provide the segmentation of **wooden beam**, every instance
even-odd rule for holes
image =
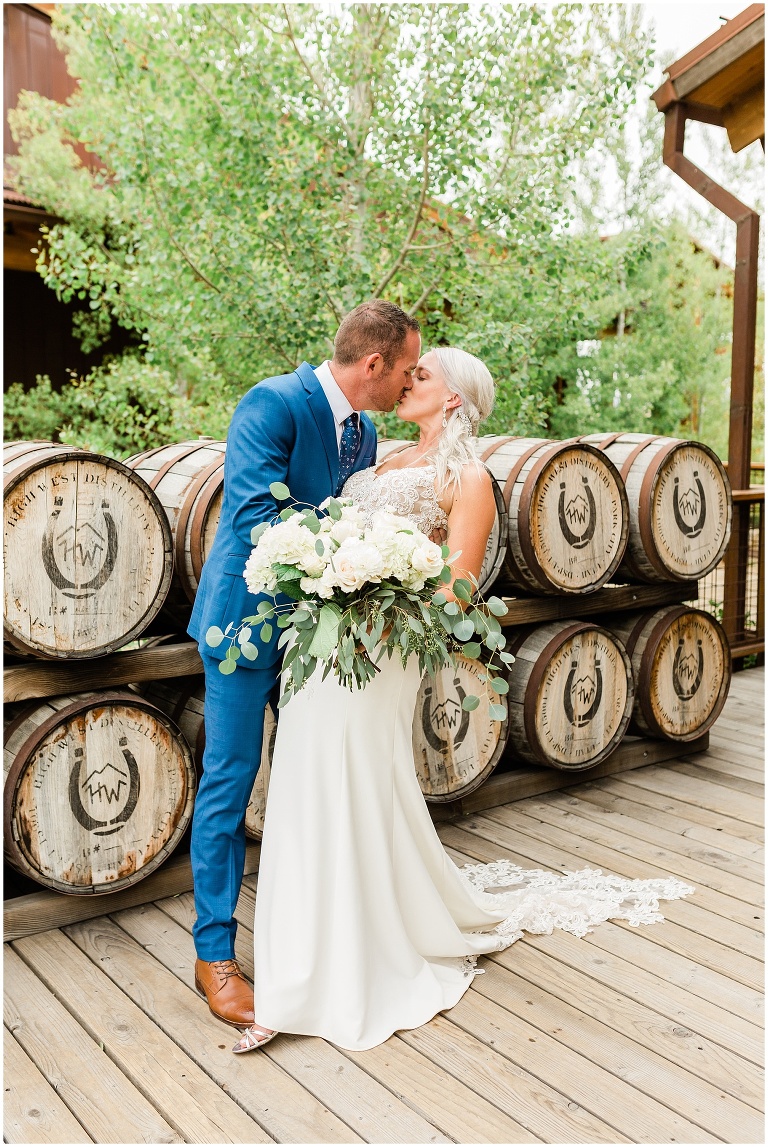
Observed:
[[[429,805],[433,821],[441,822],[528,797],[584,783],[602,777],[653,764],[680,759],[693,754],[706,751],[709,745],[709,732],[686,744],[644,738],[626,737],[612,754],[598,765],[584,771],[568,771],[527,765],[494,774],[479,788],[464,798],[450,803]]]
[[[46,890],[4,901],[4,942],[97,917],[106,914],[141,905],[192,890],[193,884],[190,858],[188,854],[171,858],[158,870],[144,880],[122,891],[95,895],[73,896]],[[257,872],[260,847],[256,842],[246,846],[245,875]]]
[[[8,703],[31,699],[143,681],[187,676],[202,673],[203,664],[194,641],[172,645],[122,652],[91,660],[67,663],[35,660],[28,664],[14,666],[4,670],[4,701]]]
[[[4,669],[4,702],[10,703],[96,688],[105,688],[137,682],[195,675],[203,672],[203,664],[194,641],[177,644],[116,653],[106,657],[67,663],[33,660]],[[591,594],[534,598],[530,597],[502,597],[508,613],[499,620],[502,626],[509,627],[575,617],[588,617],[633,609],[650,608],[696,599],[698,594],[698,582],[651,585],[607,586]]]

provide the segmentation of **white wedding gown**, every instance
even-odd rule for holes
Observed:
[[[347,1050],[367,1050],[383,1042],[396,1030],[418,1027],[457,1003],[473,980],[477,955],[507,948],[526,932],[541,934],[560,928],[580,936],[611,917],[642,925],[662,921],[657,901],[682,897],[694,889],[676,880],[630,880],[589,870],[563,875],[521,869],[506,861],[458,868],[446,854],[436,832],[416,776],[412,748],[412,724],[420,676],[413,658],[404,669],[397,655],[380,663],[381,672],[360,692],[341,687],[333,673],[321,682],[319,671],[281,712],[274,751],[259,868],[255,915],[255,1013],[258,1024],[283,1032],[320,1036]],[[445,521],[434,495],[433,467],[411,467],[379,475],[372,469],[355,474],[343,489],[369,514],[387,504],[428,533]]]

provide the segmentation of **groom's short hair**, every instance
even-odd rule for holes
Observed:
[[[341,365],[351,365],[374,353],[381,353],[387,371],[393,367],[402,350],[409,331],[420,332],[419,322],[396,305],[380,299],[375,299],[360,304],[345,317],[339,327],[334,342],[334,360]]]

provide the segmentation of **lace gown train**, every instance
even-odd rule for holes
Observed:
[[[366,1050],[386,1040],[394,1031],[416,1027],[457,1003],[472,981],[477,955],[504,949],[527,932],[548,934],[556,927],[580,936],[611,917],[636,925],[660,922],[659,900],[679,898],[694,890],[677,880],[630,880],[589,869],[564,875],[521,869],[506,861],[457,868],[443,849],[417,781],[410,734],[420,677],[414,660],[403,668],[398,657],[381,662],[381,672],[362,692],[343,689],[333,675],[312,678],[281,712],[274,752],[256,898],[254,984],[257,1022],[278,1031],[320,1036],[348,1050]],[[344,491],[370,513],[388,503],[427,532],[445,522],[433,492],[431,466],[378,474],[369,469],[351,478]]]

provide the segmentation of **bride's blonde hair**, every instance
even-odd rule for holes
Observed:
[[[436,357],[447,386],[461,397],[461,406],[446,412],[447,424],[438,440],[433,456],[436,473],[436,486],[439,491],[454,480],[460,490],[462,471],[469,463],[481,468],[478,450],[477,434],[480,423],[491,414],[495,395],[493,379],[488,369],[482,361],[470,353],[454,347],[436,347],[431,350]]]

